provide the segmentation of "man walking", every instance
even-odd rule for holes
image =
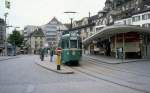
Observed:
[[[44,59],[44,50],[43,47],[40,51],[40,58],[42,62]]]
[[[50,51],[50,63],[51,61],[52,63],[53,59],[54,52],[52,48]]]

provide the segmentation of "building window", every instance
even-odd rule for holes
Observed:
[[[128,25],[131,25],[131,19],[128,19],[127,22]]]
[[[43,41],[40,41],[40,47],[44,46],[43,45]]]
[[[140,21],[140,16],[134,16],[136,17],[132,17],[132,21],[135,22]]]
[[[150,19],[150,12],[148,15],[148,19]]]
[[[127,24],[125,19],[124,21],[124,25],[126,25]]]
[[[150,14],[146,14],[142,15],[142,20],[145,20],[150,19]]]
[[[0,40],[3,40],[3,35],[0,35]]]
[[[136,19],[136,21],[140,21],[140,16],[137,16]]]
[[[142,15],[142,20],[147,20],[148,19],[148,15],[147,14],[143,14],[145,15]]]
[[[36,40],[35,42],[35,48],[39,47],[38,46],[38,44]]]
[[[47,38],[48,41],[55,41],[57,39],[55,38]]]
[[[147,19],[145,17],[145,15],[146,14],[142,15],[142,20],[143,20]]]
[[[143,24],[142,27],[146,28],[150,28],[150,24],[148,22],[147,24]]]
[[[3,29],[1,25],[0,27],[0,31],[4,30]]]
[[[134,18],[133,16],[132,21],[135,22],[135,17]]]
[[[35,41],[37,38],[38,37],[35,37]]]

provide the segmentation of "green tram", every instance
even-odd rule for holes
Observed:
[[[82,48],[81,50],[82,46],[81,43],[81,39],[79,35],[75,32],[71,32],[68,34],[62,35],[62,36],[59,43],[59,47],[63,48],[62,49],[61,58],[61,62],[67,65],[78,65],[79,63],[79,61],[82,55]]]

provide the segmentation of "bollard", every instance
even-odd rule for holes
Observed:
[[[56,50],[57,56],[56,62],[57,66],[57,70],[61,70],[61,53],[62,49],[61,48],[57,48]]]
[[[57,54],[57,70],[61,70],[61,58],[60,54]]]

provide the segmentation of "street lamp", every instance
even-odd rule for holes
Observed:
[[[7,11],[4,15],[5,19],[4,18],[5,24],[4,37],[4,42],[5,40],[4,44],[5,42],[5,56],[7,56],[7,28],[12,27],[14,26],[7,26],[7,18],[8,14]],[[20,27],[15,27],[15,29],[18,28]]]
[[[7,24],[6,20],[7,20],[8,13],[5,13],[4,15],[5,17],[5,21],[4,19],[5,23],[5,29],[4,34],[5,46],[5,56],[7,56],[7,38],[6,34],[7,36],[6,30],[7,32]]]
[[[70,14],[74,14],[78,12],[68,11],[63,13]],[[72,25],[73,19],[74,18],[70,17],[71,23],[70,29],[72,29]]]

